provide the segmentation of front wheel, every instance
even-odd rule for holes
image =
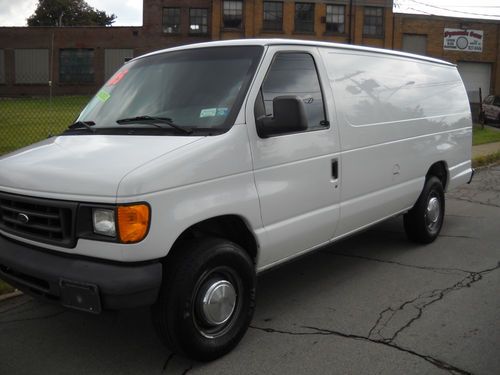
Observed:
[[[427,244],[433,242],[438,236],[443,224],[445,209],[445,203],[443,187],[441,182],[437,177],[433,176],[426,180],[423,190],[413,208],[404,215],[404,227],[408,238],[415,242]]]
[[[215,359],[225,354],[235,347],[244,335],[250,323],[254,311],[256,279],[253,262],[245,251],[230,241],[212,238],[205,238],[185,243],[176,253],[171,261],[165,268],[164,283],[159,300],[152,308],[153,321],[160,336],[172,351],[199,360],[206,361]]]

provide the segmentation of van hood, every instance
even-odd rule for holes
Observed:
[[[199,140],[204,137],[161,136],[97,135],[69,135],[48,139],[0,158],[0,190],[20,194],[44,196],[52,198],[92,200],[92,197],[108,198],[107,202],[116,199],[117,189],[120,182],[129,172],[155,159]]]

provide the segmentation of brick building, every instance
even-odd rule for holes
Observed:
[[[50,90],[55,94],[86,94],[95,92],[126,59],[154,50],[182,44],[213,40],[240,38],[287,38],[310,39],[405,50],[443,59],[458,63],[459,67],[471,80],[471,98],[477,96],[474,90],[476,77],[482,80],[483,91],[500,92],[500,69],[496,69],[500,56],[500,22],[410,15],[393,14],[393,0],[288,0],[274,1],[252,0],[143,0],[143,27],[0,27],[0,96],[29,95],[46,95]],[[459,52],[443,48],[443,37],[445,30],[480,30],[482,34],[481,51]]]

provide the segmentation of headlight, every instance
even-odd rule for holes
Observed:
[[[111,237],[115,237],[116,235],[115,215],[115,211],[111,209],[107,209],[95,208],[92,215],[93,219],[93,227],[94,233]]]

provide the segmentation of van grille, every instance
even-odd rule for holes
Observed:
[[[77,203],[61,201],[34,198],[10,194],[0,193],[0,229],[6,232],[28,239],[65,247],[74,247],[75,243],[74,226]]]

